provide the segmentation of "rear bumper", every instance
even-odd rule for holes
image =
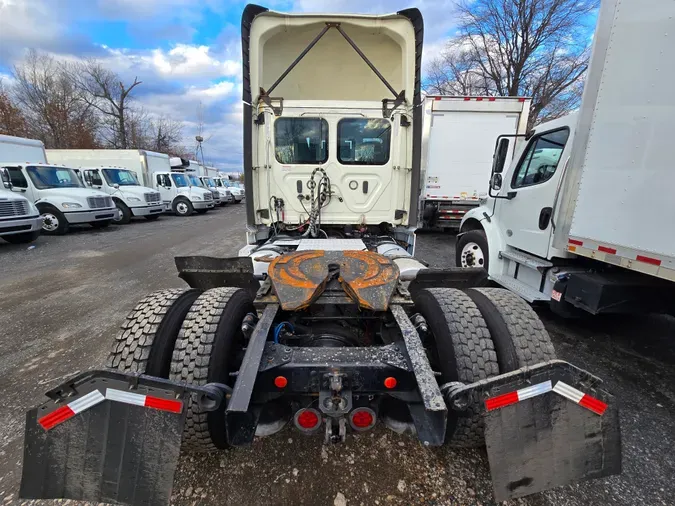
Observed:
[[[65,212],[64,215],[69,224],[92,223],[90,222],[109,220],[115,219],[118,215],[119,211],[116,207],[109,208],[90,211],[77,211]]]
[[[136,207],[130,208],[132,212],[133,216],[145,216],[157,214],[161,214],[165,209],[161,203],[156,205],[150,206]]]
[[[0,220],[0,236],[22,233],[37,231],[41,229],[42,227],[43,220],[41,216],[29,216],[31,217],[9,218]]]

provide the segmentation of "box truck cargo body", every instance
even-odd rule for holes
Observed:
[[[675,31],[675,4],[656,1],[608,0],[602,3],[581,107],[577,113],[537,126],[519,156],[506,171],[496,162],[489,192],[495,197],[464,218],[457,244],[457,263],[464,266],[485,265],[492,279],[531,301],[544,301],[561,314],[617,312],[675,312],[675,235],[671,232],[675,216],[675,202],[670,195],[675,179],[669,147],[675,122],[675,97],[667,93],[654,96],[653,90],[675,78],[675,44],[664,42],[666,35]]]
[[[524,135],[526,131],[531,100],[523,97],[491,97],[427,96],[425,100],[424,126],[422,145],[422,180],[424,184],[421,194],[421,213],[424,227],[458,228],[463,215],[472,208],[478,206],[481,194],[485,195],[492,164],[492,155],[497,137],[501,135]],[[512,158],[518,137],[513,137],[507,157]]]

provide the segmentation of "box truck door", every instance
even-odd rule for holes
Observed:
[[[502,199],[497,200],[497,211],[507,244],[541,257],[547,257],[551,233],[551,212],[563,166],[561,162],[570,132],[567,127],[536,134],[530,139],[514,170],[510,171],[499,195],[505,196],[509,193],[514,197],[510,200]]]

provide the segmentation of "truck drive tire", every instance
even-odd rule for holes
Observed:
[[[229,373],[238,371],[244,354],[245,340],[241,328],[241,323],[247,313],[256,313],[251,296],[246,290],[239,288],[214,288],[204,292],[194,303],[185,318],[174,348],[169,379],[195,385],[203,385],[213,382],[234,386],[234,379]],[[183,437],[183,445],[185,449],[201,451],[227,448],[224,405],[220,410],[212,412],[204,412],[200,410],[195,397],[191,396],[187,403],[187,415]]]
[[[495,349],[501,373],[511,372],[525,366],[529,366],[555,359],[556,355],[554,348],[549,336],[537,314],[521,297],[505,289],[499,288],[471,288],[466,291],[467,295],[471,298],[480,311],[488,327]]]
[[[430,361],[433,369],[440,372],[439,384],[455,381],[471,383],[500,374],[497,359],[492,340],[486,324],[480,312],[468,295],[460,290],[451,288],[432,288],[420,290],[414,297],[416,310],[423,315],[427,322],[433,341]],[[483,421],[478,411],[471,406],[461,415],[453,411],[448,412],[448,422],[446,430],[446,444],[457,447],[476,447],[484,445]]]
[[[49,235],[63,235],[67,233],[69,229],[69,224],[64,214],[53,206],[46,204],[38,204],[37,207],[43,219],[42,232]]]
[[[174,346],[184,318],[193,303],[201,292],[195,289],[168,289],[153,292],[140,301],[127,317],[114,342],[106,363],[106,367],[122,371],[140,373],[168,379]]]
[[[24,244],[32,242],[36,240],[40,234],[40,230],[36,231],[8,235],[1,237],[6,241],[12,244]]]
[[[194,208],[192,204],[188,199],[183,197],[178,197],[180,198],[175,199],[172,205],[172,209],[174,213],[179,216],[189,216],[193,214]]]
[[[460,235],[457,241],[455,255],[456,253],[456,267],[482,267],[488,271],[489,259],[489,252],[487,240],[485,233],[481,230],[471,230]]]
[[[132,213],[128,206],[127,206],[121,201],[115,199],[115,204],[117,208],[120,212],[120,218],[116,220],[112,220],[117,224],[127,224],[131,221]]]

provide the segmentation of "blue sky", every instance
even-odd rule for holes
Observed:
[[[0,0],[0,77],[9,82],[11,66],[21,58],[27,48],[36,48],[62,58],[77,60],[88,57],[97,57],[105,65],[131,81],[136,75],[144,82],[137,90],[137,102],[151,114],[163,114],[184,121],[185,146],[192,147],[197,125],[197,112],[201,102],[204,113],[205,158],[223,169],[236,170],[241,169],[241,77],[239,27],[241,13],[246,2],[218,0]],[[275,10],[295,12],[357,12],[380,13],[392,12],[416,4],[425,16],[425,51],[427,58],[438,52],[454,24],[453,0],[424,0],[415,2],[400,0],[362,2],[355,0],[274,0],[260,3]]]

